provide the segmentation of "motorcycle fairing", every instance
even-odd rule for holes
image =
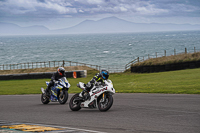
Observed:
[[[67,79],[64,77],[58,80],[61,82],[54,84],[55,85],[51,87],[51,96],[50,101],[53,101],[54,102],[58,100],[57,95],[59,92],[60,91],[64,88],[62,87],[69,88],[71,86]],[[41,88],[42,93],[45,93],[44,88]],[[46,85],[49,86],[47,85],[51,82],[46,81]]]
[[[94,86],[90,91],[90,93],[89,91],[90,96],[89,100],[87,100],[81,103],[81,107],[86,107],[86,108],[90,106],[92,102],[96,102],[95,105],[97,105],[97,98],[102,94],[106,92],[110,92],[108,93],[113,94],[115,93],[115,88],[114,90],[113,85],[111,81],[109,79],[108,81],[104,81],[106,82],[104,83],[109,82],[107,83],[112,85],[101,86],[97,87],[98,86]],[[80,82],[79,81],[80,88],[83,88],[84,90],[84,83]],[[82,95],[81,93],[78,95]]]

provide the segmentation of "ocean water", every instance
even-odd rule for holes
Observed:
[[[157,56],[163,56],[166,49],[166,55],[170,55],[174,54],[174,49],[176,49],[176,53],[180,53],[184,52],[186,47],[188,52],[194,52],[194,46],[196,49],[196,51],[200,51],[200,31],[180,31],[178,32],[163,32],[135,33],[101,34],[93,34],[59,35],[45,35],[11,36],[0,36],[0,65],[6,64],[10,64],[32,62],[57,61],[65,60],[70,61],[85,63],[107,67],[116,66],[120,68],[124,68],[126,64],[138,57],[145,58],[145,60],[148,56],[155,57],[157,51]]]

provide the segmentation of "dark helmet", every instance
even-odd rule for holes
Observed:
[[[106,70],[101,70],[101,74],[104,80],[107,80],[109,76],[109,72]]]
[[[65,69],[63,67],[59,67],[58,70],[57,70],[60,76],[63,76],[65,72]]]

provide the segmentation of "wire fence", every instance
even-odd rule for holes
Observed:
[[[156,52],[153,54],[149,54],[146,56],[138,57],[125,65],[125,70],[129,69],[131,66],[133,64],[144,61],[151,58],[156,58],[160,57],[167,56],[167,51],[165,50],[164,49],[163,53]],[[200,50],[200,49],[196,49],[196,47],[193,48],[195,49],[189,49],[185,48],[182,52],[177,52],[177,51],[175,48],[174,50],[169,52],[171,55],[183,54],[192,53],[199,52]]]
[[[11,64],[0,65],[0,70],[7,70],[22,69],[27,69],[42,68],[58,67],[62,66],[60,67],[75,66],[87,66],[91,68],[93,68],[99,70],[100,70],[100,66],[96,65],[89,64],[76,62],[68,61],[62,60],[64,61],[55,61],[39,62],[29,62],[25,63]]]
[[[111,73],[123,72],[124,71],[124,67],[123,65],[119,66],[120,65],[116,66],[117,65],[113,66],[110,65],[102,66],[89,64],[77,62],[68,61],[62,60],[64,61],[55,61],[39,62],[32,62],[22,63],[12,64],[8,64],[0,65],[0,70],[9,70],[22,69],[26,69],[43,68],[58,67],[62,66],[60,67],[75,66],[85,66],[95,69],[99,71],[102,69],[106,69],[107,70]]]

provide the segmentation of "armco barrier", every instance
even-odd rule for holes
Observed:
[[[4,75],[0,75],[0,80],[11,80],[26,79],[41,79],[48,78],[50,79],[54,72],[47,72],[43,73],[28,73],[20,74]],[[73,78],[73,73],[76,72],[76,78],[86,77],[87,75],[87,71],[85,70],[81,70],[83,71],[76,71],[64,72],[66,73],[66,77],[69,78]]]
[[[190,61],[192,62],[187,62],[177,63],[162,65],[158,65],[142,66],[132,66],[131,68],[131,72],[140,73],[144,73],[159,72],[168,71],[179,70],[186,69],[199,68],[200,66],[200,61]]]

